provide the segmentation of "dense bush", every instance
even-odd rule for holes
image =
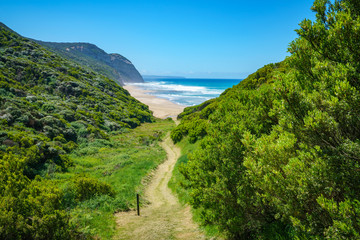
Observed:
[[[63,208],[61,203],[63,196],[62,192],[50,181],[40,179],[39,177],[32,181],[23,174],[27,159],[18,157],[12,154],[5,154],[0,161],[0,239],[77,239],[81,236],[76,232],[75,227],[70,224],[68,214]]]
[[[76,198],[78,200],[82,201],[90,198],[97,195],[105,195],[114,196],[115,192],[109,184],[101,182],[94,178],[86,177],[77,177],[77,178],[73,180],[73,188],[75,192]]]
[[[190,124],[198,119],[207,123],[206,136],[200,143],[200,148],[189,156],[189,162],[182,168],[182,172],[190,183],[191,203],[202,210],[204,224],[217,224],[229,238],[240,239],[272,239],[276,238],[291,239],[360,239],[359,207],[360,191],[359,187],[360,177],[360,111],[359,107],[360,91],[360,51],[356,44],[360,41],[360,6],[358,1],[350,0],[335,1],[315,0],[312,10],[316,12],[316,21],[304,20],[297,31],[299,37],[290,44],[289,52],[292,54],[283,63],[266,66],[238,85],[228,90],[215,101],[202,110],[184,115],[181,124],[172,133],[174,141],[196,130],[196,126]],[[202,111],[216,103],[216,110],[205,118],[201,117]]]
[[[211,99],[199,105],[185,108],[183,112],[178,115],[178,119],[181,119],[180,124],[172,131],[171,136],[172,140],[176,143],[180,141],[185,136],[189,135],[192,143],[203,137],[207,134],[208,125],[209,119],[218,107],[219,106],[226,102],[236,94],[246,89],[250,90],[259,88],[263,84],[268,83],[272,83],[278,74],[289,70],[287,60],[279,63],[266,65],[247,77],[247,78],[241,81],[241,83],[226,90],[216,99]]]

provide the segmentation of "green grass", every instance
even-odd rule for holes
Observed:
[[[185,165],[188,161],[188,154],[190,154],[199,146],[199,140],[193,144],[189,143],[189,137],[185,137],[179,142],[176,145],[181,148],[181,155],[176,164],[173,171],[172,177],[168,184],[169,188],[176,194],[179,200],[183,204],[189,204],[190,200],[190,193],[191,189],[189,187],[189,183],[180,172],[181,165]],[[192,208],[192,212],[194,221],[198,223],[204,231],[207,237],[213,239],[222,239],[221,233],[219,231],[216,226],[210,225],[204,225],[201,220],[201,209],[196,209]]]
[[[175,126],[173,120],[158,120],[154,123],[147,123],[125,133],[113,136],[108,140],[98,140],[80,145],[70,156],[74,162],[74,166],[64,173],[57,173],[52,176],[53,180],[58,182],[59,186],[64,190],[66,204],[69,208],[72,217],[72,221],[83,233],[98,237],[101,239],[111,239],[116,229],[114,213],[120,211],[125,211],[134,208],[136,203],[136,193],[142,194],[143,188],[142,179],[149,174],[151,170],[155,168],[166,159],[166,153],[158,144],[168,131]],[[106,195],[95,195],[89,199],[81,201],[76,200],[73,184],[73,182],[80,177],[84,177],[108,184],[110,185],[115,192],[114,196]]]

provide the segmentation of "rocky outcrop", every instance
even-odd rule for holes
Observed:
[[[142,77],[130,60],[119,54],[113,53],[109,54],[95,45],[88,43],[64,43],[48,42],[36,41],[40,44],[46,47],[51,51],[55,52],[82,65],[84,65],[100,73],[117,82],[121,85],[124,85],[125,83],[144,82]]]
[[[110,58],[110,62],[107,62],[109,66],[113,67],[120,75],[124,83],[131,82],[144,82],[143,78],[142,77],[133,64],[127,59],[121,55],[120,54],[112,53],[113,54],[109,54]]]

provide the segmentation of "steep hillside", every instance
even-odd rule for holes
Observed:
[[[38,43],[52,51],[59,54],[64,57],[91,68],[95,71],[100,73],[122,85],[125,83],[140,82],[144,81],[142,77],[133,64],[126,58],[117,53],[108,54],[103,50],[99,48],[93,44],[85,43],[65,43],[47,42],[37,41]]]
[[[238,85],[226,91],[218,98],[187,109],[180,115],[181,123],[172,132],[171,137],[175,142],[182,141],[197,142],[195,151],[182,159],[183,165],[178,167],[184,179],[177,186],[186,188],[190,196],[189,202],[201,212],[200,216],[204,224],[217,226],[229,239],[360,239],[360,103],[360,53],[359,44],[360,8],[359,1],[350,0],[338,1],[315,1],[312,9],[316,14],[316,21],[305,20],[300,23],[300,29],[296,30],[299,36],[290,44],[289,51],[291,55],[283,63],[267,65],[250,76]]]
[[[185,108],[183,112],[178,115],[178,119],[181,119],[181,123],[174,129],[171,135],[174,142],[178,142],[185,136],[189,136],[189,139],[192,143],[207,135],[209,120],[216,109],[225,102],[232,100],[237,102],[236,98],[244,91],[249,91],[258,89],[261,85],[270,84],[276,81],[277,75],[291,71],[286,60],[283,61],[278,63],[265,65],[265,66],[259,69],[254,73],[250,75],[239,83],[231,88],[227,89],[217,98],[209,100],[199,105]]]
[[[66,171],[73,163],[68,154],[81,145],[93,142],[105,141],[111,134],[127,131],[145,122],[152,122],[153,118],[147,106],[139,102],[115,82],[87,68],[86,69],[47,50],[36,43],[17,34],[4,25],[0,23],[0,239],[61,239],[82,238],[69,220],[69,216],[64,203],[76,195],[65,195],[49,178],[53,173]],[[114,192],[109,185],[93,179],[81,178],[78,186],[83,187],[94,194],[114,196]]]
[[[9,145],[18,145],[18,140],[13,139],[15,132],[22,132],[26,135],[32,134],[53,140],[55,138],[61,138],[61,142],[77,141],[89,138],[106,138],[107,133],[137,126],[142,122],[151,121],[152,117],[147,106],[139,102],[128,94],[129,93],[113,81],[95,72],[91,71],[48,51],[35,43],[18,35],[5,27],[0,26],[1,33],[0,44],[0,83],[1,87],[0,94],[0,117],[2,121],[3,141]],[[4,144],[1,149],[6,149]]]

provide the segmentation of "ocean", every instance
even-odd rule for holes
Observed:
[[[224,90],[233,86],[239,83],[242,79],[215,79],[171,78],[157,78],[153,77],[149,78],[144,77],[144,83],[136,83],[130,84],[145,90],[149,91],[149,94],[162,98],[166,99],[172,102],[185,106],[192,106],[197,105],[209,99],[218,97]]]

